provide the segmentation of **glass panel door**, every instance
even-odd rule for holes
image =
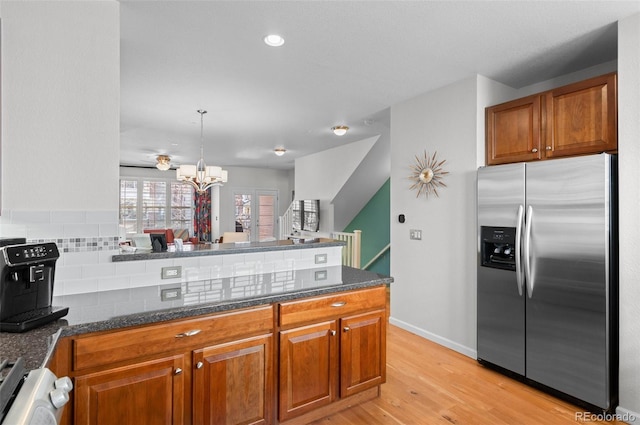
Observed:
[[[276,191],[258,191],[257,196],[258,202],[256,214],[258,218],[257,224],[258,230],[258,241],[274,240],[277,239],[277,222],[278,200]]]
[[[249,240],[252,240],[251,234],[252,226],[252,193],[234,193],[234,210],[235,226],[234,228],[236,232],[240,232],[244,231],[249,233]]]
[[[235,231],[243,231],[249,234],[249,240],[254,241],[265,241],[277,239],[278,198],[276,190],[246,190],[234,193],[234,207]]]

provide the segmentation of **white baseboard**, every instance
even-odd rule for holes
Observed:
[[[611,419],[615,419],[619,421],[622,421],[628,424],[640,424],[640,413],[634,412],[619,406],[616,409],[616,417]]]
[[[435,334],[400,320],[390,317],[389,322],[394,325],[415,334],[467,356],[477,360],[477,351]],[[619,406],[616,409],[615,417],[605,419],[613,419],[633,425],[640,425],[640,413],[635,412]]]
[[[472,358],[473,359],[477,359],[477,351],[450,340],[417,327],[397,319],[390,317],[389,322],[394,325],[429,340]]]

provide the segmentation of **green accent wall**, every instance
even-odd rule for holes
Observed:
[[[343,231],[346,232],[352,232],[356,230],[362,230],[361,251],[361,265],[363,267],[385,247],[390,243],[390,180],[389,178]],[[385,253],[369,266],[368,270],[385,275],[390,275],[390,250],[387,250]]]

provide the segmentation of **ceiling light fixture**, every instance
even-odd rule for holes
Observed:
[[[157,159],[157,163],[156,166],[159,170],[166,171],[170,169],[170,157],[166,155],[158,155],[156,159]]]
[[[342,136],[346,134],[349,129],[349,127],[347,126],[335,126],[330,130],[332,130],[334,134],[338,136]]]
[[[281,148],[276,148],[275,150],[274,148],[274,153],[278,156],[283,156],[285,154],[286,150],[287,149]]]
[[[284,43],[284,38],[279,35],[275,34],[271,34],[266,36],[263,39],[265,43],[266,44],[271,47],[279,47],[283,45]]]
[[[228,176],[228,172],[217,166],[206,166],[204,159],[203,124],[203,115],[208,112],[205,110],[196,110],[200,114],[201,126],[200,138],[201,140],[201,156],[196,165],[181,165],[177,170],[177,180],[191,185],[199,194],[203,193],[215,184],[227,182]]]

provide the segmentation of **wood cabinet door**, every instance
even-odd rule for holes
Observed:
[[[246,424],[272,424],[274,419],[273,408],[273,336],[269,334],[218,345],[194,351],[193,356],[194,373],[193,378],[193,424],[222,424],[227,425]]]
[[[544,110],[545,108],[546,123],[543,140],[547,158],[615,151],[617,150],[617,98],[616,73],[597,77],[549,91],[545,95]]]
[[[367,389],[380,385],[386,381],[386,313],[383,309],[379,311],[341,319],[340,379],[340,397],[346,397]]]
[[[184,422],[184,359],[183,354],[155,360],[147,361],[134,365],[116,368],[75,378],[75,424],[80,425],[128,425],[155,424],[178,425]]]
[[[337,321],[330,321],[280,332],[279,411],[279,420],[283,421],[329,404],[337,397],[338,361]]]
[[[541,158],[540,145],[540,101],[540,95],[534,95],[486,108],[486,165],[492,165],[515,162],[536,160]]]

